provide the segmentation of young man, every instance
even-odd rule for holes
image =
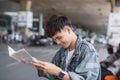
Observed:
[[[81,39],[79,35],[79,37],[76,36],[72,30],[71,26],[71,22],[68,18],[64,16],[60,16],[54,15],[48,21],[44,29],[45,29],[45,34],[49,37],[53,38],[54,41],[58,44],[62,46],[60,50],[57,52],[52,61],[52,63],[42,61],[34,62],[33,65],[35,65],[38,70],[38,75],[40,76],[44,76],[48,78],[50,80],[101,80],[101,73],[100,66],[97,54],[94,48],[90,43],[86,41]]]

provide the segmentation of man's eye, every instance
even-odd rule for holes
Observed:
[[[60,40],[61,39],[62,39],[61,35],[60,37],[56,38]]]
[[[54,40],[53,38],[54,41],[59,40],[60,40],[64,37],[63,36],[60,36],[56,37]]]

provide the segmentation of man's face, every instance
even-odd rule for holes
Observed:
[[[65,48],[68,48],[71,42],[70,38],[70,34],[68,30],[67,29],[66,27],[63,31],[62,29],[61,32],[58,32],[52,37],[55,42]]]

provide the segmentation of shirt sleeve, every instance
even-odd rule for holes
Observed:
[[[82,60],[76,68],[74,72],[68,71],[69,75],[71,79],[72,80],[101,80],[101,71],[100,73],[101,69],[100,71],[100,66],[99,62],[98,57],[95,50],[91,48],[87,47],[86,48],[84,47],[83,46],[84,50],[82,50],[81,54],[84,54],[84,56]]]
[[[56,80],[56,77],[53,75],[48,74],[44,74],[42,70],[38,70],[37,68],[38,74],[38,76],[41,77],[46,77],[48,79],[52,80]]]

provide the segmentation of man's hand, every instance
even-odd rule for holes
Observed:
[[[112,68],[113,67],[115,67],[117,66],[113,63],[115,62],[111,63]]]
[[[61,70],[62,69],[53,64],[48,62],[40,61],[35,62],[31,63],[38,69],[42,70],[45,74],[46,73],[58,76]]]
[[[48,73],[49,74],[58,76],[61,70],[62,69],[53,64],[48,62],[41,61],[37,61],[32,63],[36,68],[41,70],[45,73]],[[65,72],[65,75],[62,80],[70,80],[70,78],[67,72]]]

